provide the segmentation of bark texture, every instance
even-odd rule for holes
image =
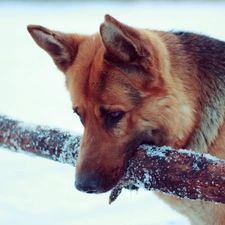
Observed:
[[[150,190],[154,190],[162,192],[184,199],[211,201],[221,203],[225,203],[225,161],[212,156],[208,154],[199,154],[189,150],[174,150],[169,147],[144,146],[140,146],[140,149],[136,152],[135,156],[131,159],[126,173],[117,186],[112,191],[110,197],[110,203],[114,201],[121,192],[124,186],[134,185],[137,187],[141,187]]]
[[[70,164],[74,166],[76,165],[76,161],[78,154],[79,145],[80,145],[81,136],[76,135],[69,132],[58,129],[26,123],[8,118],[8,117],[0,115],[0,147],[6,148],[14,151],[25,152],[29,152],[39,156],[63,163]]]
[[[119,195],[124,187],[131,187],[144,188],[148,190],[154,190],[163,192],[180,198],[225,203],[225,161],[216,158],[207,154],[199,154],[189,150],[174,150],[169,147],[160,147],[143,145],[138,148],[134,156],[130,161],[126,172],[116,187],[111,191],[109,203],[113,203]],[[5,116],[0,116],[0,147],[6,148],[16,152],[29,152],[35,155],[75,166],[78,154],[81,137],[66,131],[26,123],[11,119]]]

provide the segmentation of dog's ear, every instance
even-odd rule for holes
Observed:
[[[57,66],[62,72],[66,72],[66,71],[73,62],[76,56],[79,43],[83,40],[84,36],[75,34],[67,34],[59,32],[49,30],[41,26],[33,25],[29,25],[27,28],[32,37],[33,37],[34,41],[52,57],[54,61]]]
[[[106,49],[106,53],[105,56],[106,60],[108,60],[114,62],[131,62],[135,60],[138,56],[143,56],[147,53],[145,51],[139,43],[140,43],[140,33],[135,29],[126,25],[121,23],[109,15],[105,15],[105,20],[103,24],[101,24],[100,28],[100,32],[103,43]]]

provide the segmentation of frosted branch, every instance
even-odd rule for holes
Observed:
[[[0,116],[0,147],[6,148],[16,152],[29,152],[42,157],[46,158],[63,163],[69,164],[75,166],[80,142],[82,136],[78,136],[69,132],[42,126],[40,126],[10,119],[5,116]]]
[[[186,150],[174,150],[168,147],[145,146],[140,146],[135,155],[130,161],[129,165],[125,174],[116,187],[112,191],[110,195],[110,203],[116,200],[124,187],[130,186],[134,185],[139,188],[144,188],[148,190],[154,190],[166,193],[180,198],[184,198],[196,200],[211,201],[225,203],[225,161],[216,158],[206,154],[198,154],[194,152]],[[41,126],[26,123],[10,119],[5,116],[0,116],[0,146],[16,152],[32,153],[35,155],[75,166],[76,164],[81,137],[71,133],[57,129]]]

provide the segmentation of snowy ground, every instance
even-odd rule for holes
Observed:
[[[133,26],[145,28],[164,29],[162,30],[179,29],[208,34],[214,37],[225,40],[225,31],[224,27],[225,15],[225,3],[206,4],[202,3],[197,4],[191,3],[155,3],[119,4],[86,3],[82,4],[68,3],[53,5],[49,4],[18,4],[0,3],[0,67],[1,71],[0,80],[0,113],[31,122],[69,129],[81,133],[82,127],[78,119],[72,112],[69,97],[64,86],[64,77],[56,69],[49,56],[36,46],[25,29],[28,24],[38,24],[58,30],[71,32],[90,33],[98,31],[100,24],[103,20],[104,14],[108,13],[120,20]],[[187,225],[188,221],[183,217],[173,211],[151,193],[143,190],[137,193],[124,192],[113,205],[108,206],[108,194],[96,195],[83,194],[74,189],[74,168],[70,166],[61,164],[38,158],[31,157],[26,155],[13,153],[0,148],[0,177],[1,181],[0,190],[0,225],[25,225],[29,224],[36,225],[96,225],[148,225]]]

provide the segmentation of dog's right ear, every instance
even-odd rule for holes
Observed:
[[[79,43],[83,40],[85,36],[74,34],[67,34],[59,32],[49,30],[41,26],[33,25],[29,25],[27,28],[32,37],[37,44],[38,45],[47,52],[49,53],[49,54],[53,59],[58,68],[63,72],[67,72],[65,71],[70,67],[74,60],[76,56],[78,48]]]

